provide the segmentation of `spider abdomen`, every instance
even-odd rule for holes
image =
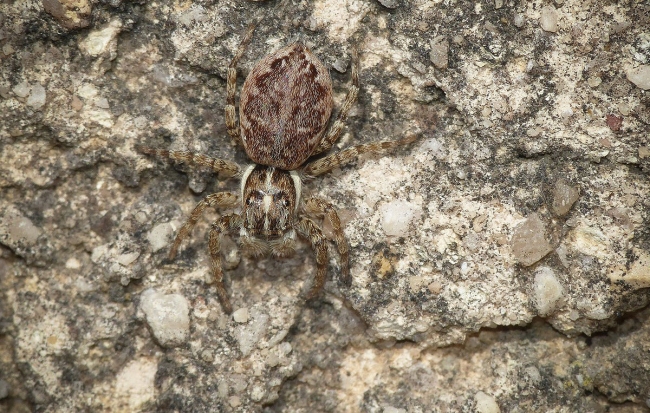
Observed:
[[[294,170],[301,166],[311,155],[321,140],[332,111],[332,87],[329,72],[321,62],[301,43],[293,43],[264,58],[255,65],[245,81],[241,92],[240,111],[241,137],[247,155],[255,163],[287,170]]]

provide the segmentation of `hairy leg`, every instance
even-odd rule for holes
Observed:
[[[356,49],[353,49],[352,58],[352,84],[346,96],[345,100],[336,120],[318,146],[317,146],[312,155],[315,155],[329,150],[338,139],[347,118],[349,112],[357,97],[359,89],[358,66],[358,61]]]
[[[228,314],[232,314],[232,306],[223,282],[223,273],[221,255],[221,239],[224,234],[231,234],[238,230],[242,227],[243,223],[241,216],[233,214],[221,218],[212,224],[209,239],[209,250],[211,258],[211,269],[217,290],[217,294],[221,303],[223,310]]]
[[[207,207],[231,207],[236,205],[237,201],[237,195],[226,192],[220,192],[209,195],[196,205],[190,216],[178,233],[173,244],[169,254],[169,258],[172,259],[175,257],[182,242],[188,236],[195,225],[204,212]]]
[[[338,214],[334,207],[330,203],[318,198],[309,198],[305,204],[305,210],[309,213],[322,213],[326,215],[332,226],[334,232],[336,245],[340,256],[341,268],[341,279],[344,284],[348,286],[351,284],[351,280],[349,268],[349,251],[348,246],[341,224]]]
[[[242,142],[235,106],[235,99],[237,79],[237,72],[236,68],[239,60],[240,60],[252,38],[253,33],[255,28],[255,24],[251,24],[248,28],[229,66],[227,76],[227,103],[225,109],[225,117],[228,134],[241,146]]]
[[[136,150],[144,154],[154,156],[163,159],[168,159],[186,164],[190,166],[196,166],[208,169],[216,173],[222,174],[227,177],[232,177],[240,172],[240,167],[234,162],[206,156],[207,155],[193,153],[186,151],[172,151],[163,149],[159,149],[141,146],[137,146]]]
[[[318,296],[322,290],[326,280],[327,266],[327,247],[326,240],[321,231],[315,224],[314,222],[307,218],[302,218],[296,228],[299,235],[307,239],[310,243],[316,255],[317,271],[312,286],[305,299],[310,300]]]
[[[395,148],[409,144],[415,141],[418,137],[416,134],[403,139],[395,141],[384,141],[351,147],[327,156],[307,164],[304,170],[305,175],[310,176],[317,176],[327,172],[339,166],[349,162],[361,155],[367,153],[383,153]]]

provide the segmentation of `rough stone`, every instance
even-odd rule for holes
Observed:
[[[558,29],[558,14],[556,9],[552,6],[546,6],[542,8],[540,16],[540,25],[543,30],[549,32],[555,33]]]
[[[3,238],[0,248],[0,373],[10,392],[0,403],[16,411],[190,411],[194,412],[377,411],[394,408],[415,412],[476,410],[478,391],[493,398],[501,411],[647,411],[650,377],[650,319],[647,275],[649,166],[647,92],[628,79],[635,67],[648,66],[644,9],[619,2],[556,0],[557,32],[542,29],[540,2],[435,2],[435,6],[388,8],[359,0],[297,2],[289,14],[279,2],[220,1],[179,7],[166,0],[141,5],[112,0],[92,12],[94,25],[83,30],[65,28],[61,20],[23,2],[1,2],[0,11],[0,211],[12,206],[40,232],[34,243]],[[366,154],[324,176],[304,180],[304,195],[321,197],[339,210],[350,249],[351,286],[339,283],[340,262],[327,218],[322,221],[328,249],[328,277],[321,297],[303,302],[317,266],[309,243],[299,240],[295,256],[280,260],[239,253],[238,234],[223,235],[224,282],[235,309],[248,308],[249,320],[241,324],[222,311],[210,274],[208,228],[220,216],[241,212],[208,208],[174,260],[168,260],[169,243],[193,208],[209,192],[240,192],[237,179],[226,180],[187,165],[146,158],[134,149],[138,145],[193,151],[246,164],[246,156],[228,136],[224,120],[228,68],[248,25],[264,15],[237,66],[238,86],[258,58],[292,41],[301,40],[332,70],[336,114],[350,85],[350,55],[358,47],[360,91],[332,151],[402,136],[416,129],[419,141],[386,155]],[[187,301],[190,327],[182,346],[161,349],[140,305],[142,292],[152,289],[159,294],[181,294]],[[518,262],[510,240],[534,213],[543,221],[544,236],[554,250],[529,267]],[[552,270],[564,293],[541,318],[534,290],[538,266]],[[415,215],[401,235],[387,235],[381,207],[397,200],[415,205]],[[440,70],[430,56],[434,36],[448,40],[447,67]],[[553,205],[558,179],[579,190],[579,197],[558,196],[569,210],[561,216]],[[27,102],[37,84],[45,89],[45,103],[37,109]],[[167,231],[151,239],[152,229],[169,222]],[[123,25],[102,34],[115,20]]]
[[[511,245],[513,254],[518,261],[525,266],[529,266],[537,262],[553,250],[553,246],[546,240],[546,225],[540,218],[538,214],[532,214],[521,224],[516,228],[511,240]]]
[[[166,295],[149,288],[141,294],[141,300],[140,307],[144,313],[148,324],[154,336],[161,346],[166,347],[173,347],[181,345],[188,339],[190,326],[189,313],[189,306],[185,297],[179,294],[172,294]]]
[[[563,179],[559,179],[555,184],[553,190],[552,209],[555,214],[562,217],[568,213],[573,205],[579,198],[579,189],[569,184]]]
[[[536,308],[540,315],[545,316],[553,313],[556,308],[558,303],[564,297],[564,290],[561,283],[559,282],[552,269],[547,267],[541,267],[536,271],[534,280],[533,291],[533,297]]]
[[[641,65],[637,67],[629,70],[628,69],[627,76],[628,80],[634,84],[639,88],[646,90],[650,90],[650,65]]]

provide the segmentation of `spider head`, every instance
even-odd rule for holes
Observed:
[[[242,196],[244,225],[251,235],[268,239],[280,238],[294,223],[294,217],[299,202],[301,190],[301,181],[296,171],[286,171],[271,167],[260,165],[253,165],[246,170],[242,178]]]

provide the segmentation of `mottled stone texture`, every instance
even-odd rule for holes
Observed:
[[[305,1],[111,2],[5,2],[0,5],[0,411],[374,412],[545,411],[644,412],[650,402],[650,296],[650,98],[648,87],[650,9],[646,3],[567,0],[560,2],[490,0],[465,2],[330,0]],[[208,212],[174,262],[166,259],[171,239],[197,202],[212,191],[238,191],[237,183],[179,165],[167,166],[143,157],[133,149],[138,144],[175,150],[192,150],[245,164],[245,153],[227,138],[224,114],[227,67],[247,26],[257,19],[260,23],[240,68],[240,85],[256,59],[299,39],[331,70],[336,113],[348,89],[351,48],[359,50],[361,90],[338,147],[400,137],[408,130],[419,129],[423,138],[411,148],[385,157],[367,156],[323,179],[305,183],[305,192],[330,200],[341,213],[351,248],[352,287],[344,288],[331,280],[321,301],[308,307],[301,299],[316,266],[306,244],[295,257],[281,261],[240,256],[233,239],[223,239],[227,283],[237,319],[224,315],[210,284],[206,232],[218,213]],[[150,289],[166,300],[151,313],[166,323],[156,324],[147,312]],[[329,273],[339,270],[334,253]]]

